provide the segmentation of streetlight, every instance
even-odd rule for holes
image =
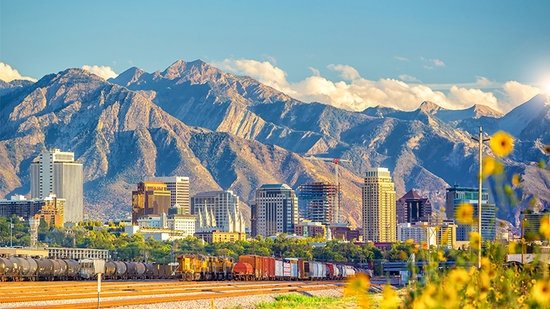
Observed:
[[[483,163],[482,154],[482,143],[491,139],[483,139],[482,132],[482,128],[480,125],[479,130],[479,136],[478,138],[471,136],[472,139],[479,142],[479,172],[478,179],[479,177],[478,190],[478,231],[480,238],[478,249],[478,268],[481,269],[481,244],[482,240],[481,235],[481,212],[482,190],[482,182],[483,178],[482,171],[482,161]]]

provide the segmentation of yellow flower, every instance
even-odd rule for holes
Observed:
[[[513,144],[514,140],[507,132],[499,131],[492,136],[490,140],[490,146],[493,151],[497,156],[504,157],[508,155],[512,151],[514,146]]]
[[[541,304],[546,305],[550,305],[550,281],[546,280],[540,280],[535,284],[531,290],[531,295],[534,300]]]
[[[486,269],[490,267],[490,262],[489,258],[485,257],[482,257],[481,260],[481,266],[482,268],[486,268]]]
[[[458,268],[454,269],[449,273],[447,278],[449,279],[450,284],[452,284],[460,288],[465,285],[469,282],[471,278],[469,274],[465,269],[461,268]]]
[[[512,184],[514,187],[518,187],[520,184],[520,178],[519,174],[514,174],[512,177]]]
[[[380,303],[380,308],[384,309],[388,309],[399,308],[400,306],[399,297],[395,291],[390,285],[386,285],[384,288],[382,295],[382,299]]]
[[[407,244],[413,244],[414,243],[414,239],[410,238],[412,239],[408,239],[404,242]]]
[[[352,295],[356,295],[365,294],[368,290],[370,286],[370,279],[366,274],[362,273],[358,273],[357,275],[348,280],[347,284],[345,288],[345,294]]]
[[[545,216],[541,219],[540,232],[546,239],[550,240],[550,216]]]
[[[439,251],[437,252],[439,261],[445,262],[448,259],[443,255],[445,254],[441,251]]]
[[[457,220],[459,224],[468,224],[472,223],[473,217],[474,209],[472,205],[468,203],[461,203],[458,207],[456,211]]]
[[[474,249],[478,249],[480,245],[481,241],[481,235],[477,232],[471,232],[469,233],[470,237],[470,247]]]
[[[490,157],[488,157],[483,160],[483,166],[482,173],[484,178],[485,178],[491,175],[493,172],[495,168],[495,162],[494,158]]]

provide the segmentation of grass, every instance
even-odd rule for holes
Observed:
[[[297,294],[291,293],[293,294],[283,294],[275,296],[275,301],[271,302],[261,302],[255,305],[254,308],[261,309],[288,309],[292,308],[301,309],[346,309],[359,308],[359,307],[356,297],[346,297],[345,299],[341,297],[320,297]],[[379,303],[381,297],[381,293],[369,293],[367,294],[371,304],[375,305]],[[243,307],[239,306],[232,309],[243,309]]]

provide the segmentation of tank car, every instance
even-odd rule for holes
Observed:
[[[0,280],[3,282],[10,280],[16,275],[17,271],[14,266],[13,262],[9,259],[0,257]]]

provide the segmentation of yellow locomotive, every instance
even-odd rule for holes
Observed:
[[[232,276],[234,261],[231,257],[198,255],[177,255],[178,266],[176,270],[176,274],[180,279],[185,281],[206,280],[228,280],[232,279]]]

